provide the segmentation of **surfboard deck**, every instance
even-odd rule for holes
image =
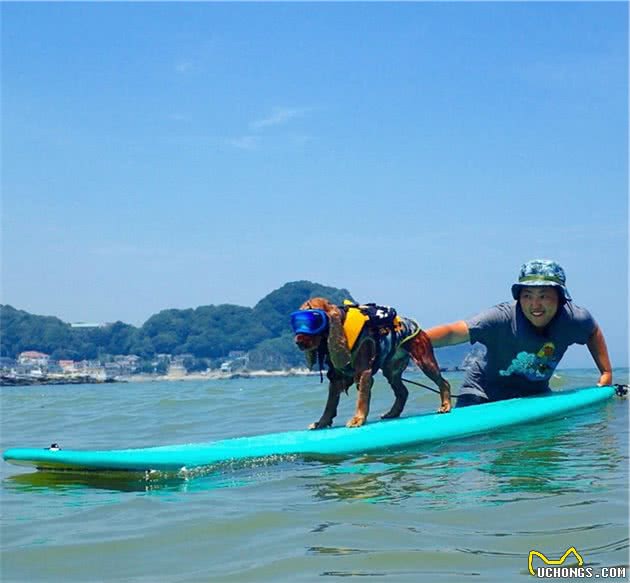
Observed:
[[[605,401],[614,395],[615,387],[589,387],[539,396],[513,399],[453,410],[447,414],[431,413],[388,421],[374,420],[359,428],[339,427],[321,430],[301,430],[225,439],[213,442],[115,450],[70,450],[51,448],[15,448],[4,451],[3,457],[7,462],[48,471],[130,471],[134,472],[155,471],[172,472],[231,461],[296,454],[334,455],[355,454],[483,434],[510,426],[560,417],[568,413]]]

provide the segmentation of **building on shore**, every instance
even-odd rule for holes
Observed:
[[[24,351],[19,354],[17,360],[20,365],[26,366],[30,366],[47,367],[50,359],[50,355],[37,351]]]

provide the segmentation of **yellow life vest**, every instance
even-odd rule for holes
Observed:
[[[353,348],[365,324],[370,318],[357,307],[349,307],[346,312],[346,316],[343,327],[345,336],[350,350]]]
[[[349,300],[344,300],[344,304],[346,312],[346,317],[343,326],[345,336],[350,350],[352,350],[366,323],[370,320],[369,316],[360,309],[360,306],[358,306]],[[400,317],[396,316],[394,320],[394,330],[398,332],[402,327],[402,322]]]

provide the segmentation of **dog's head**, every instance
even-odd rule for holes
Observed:
[[[304,302],[300,307],[299,311],[292,314],[292,324],[295,334],[294,339],[298,348],[305,353],[306,360],[308,367],[312,368],[317,359],[317,353],[323,341],[327,343],[327,348],[330,349],[329,342],[331,329],[336,330],[341,324],[341,314],[340,309],[325,298],[317,297]]]

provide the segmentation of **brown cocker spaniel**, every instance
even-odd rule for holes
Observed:
[[[390,410],[380,417],[384,419],[397,418],[402,412],[408,397],[408,391],[402,381],[401,377],[411,358],[432,381],[439,387],[441,402],[438,412],[445,413],[451,411],[450,385],[442,376],[435,358],[430,340],[414,321],[406,318],[398,318],[402,329],[398,334],[372,328],[366,323],[360,341],[350,350],[344,326],[347,313],[345,306],[336,306],[324,298],[312,298],[300,306],[300,310],[323,310],[328,317],[328,328],[319,334],[296,333],[295,338],[296,346],[305,353],[308,366],[312,368],[319,358],[328,365],[329,393],[322,417],[308,427],[314,429],[329,427],[336,415],[341,392],[356,384],[358,391],[355,415],[346,423],[347,427],[358,427],[364,424],[368,415],[374,374],[380,368],[394,392],[395,400]],[[387,335],[391,343],[382,344]]]

